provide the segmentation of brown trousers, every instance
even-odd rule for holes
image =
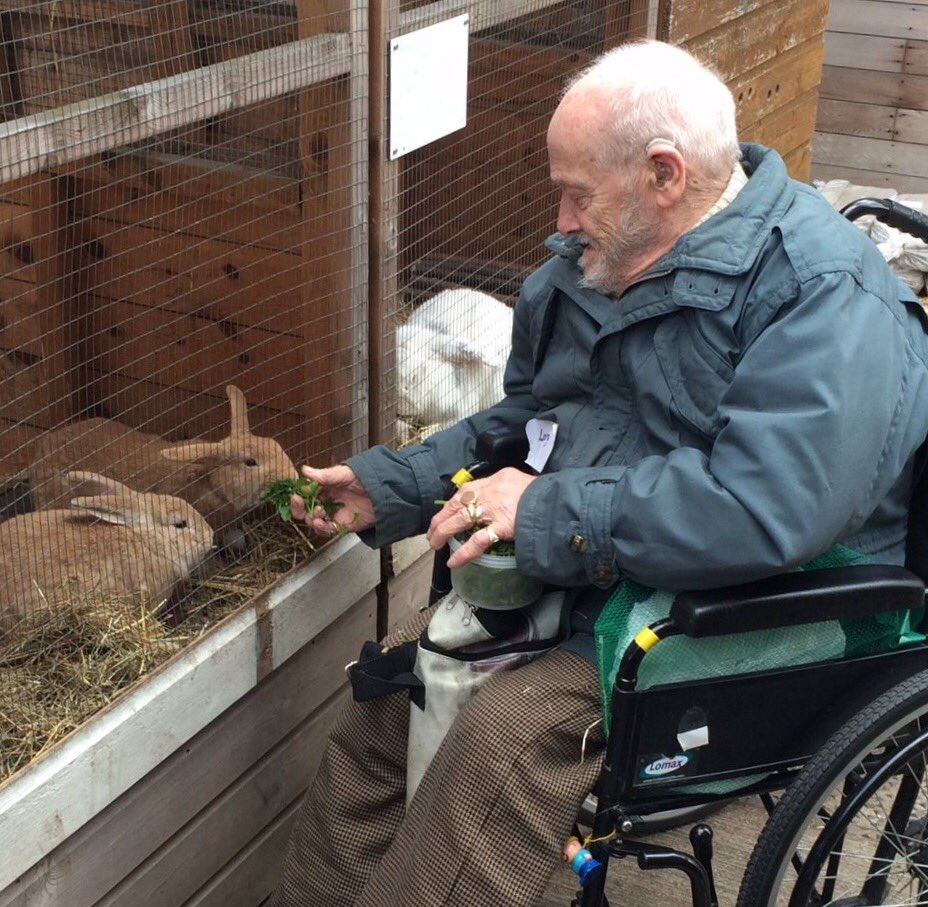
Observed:
[[[334,724],[319,771],[307,795],[290,841],[283,875],[270,905],[279,907],[533,907],[544,892],[584,796],[592,787],[602,762],[603,740],[598,727],[590,734],[581,762],[582,735],[599,717],[599,698],[595,667],[573,653],[556,650],[527,665],[492,677],[463,711],[439,749],[409,807],[405,811],[405,769],[409,706],[408,697],[396,695],[360,704],[349,701]],[[418,637],[425,617],[392,639]]]

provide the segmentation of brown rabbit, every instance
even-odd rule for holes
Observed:
[[[68,499],[70,491],[64,475],[72,469],[89,470],[112,477],[139,491],[176,495],[191,503],[215,529],[220,529],[261,502],[261,493],[276,480],[298,477],[295,466],[279,444],[274,439],[253,435],[249,429],[245,397],[238,387],[226,386],[231,408],[230,436],[220,441],[195,441],[172,443],[156,435],[141,432],[109,419],[97,418],[76,422],[45,433],[35,442],[30,477],[34,506],[38,509],[62,506]]]
[[[173,590],[211,550],[213,532],[204,518],[187,502],[175,496],[139,493],[112,479],[89,472],[73,472],[64,477],[75,496],[67,509],[48,510],[18,515],[0,525],[0,631],[8,631],[18,620],[57,605],[80,602],[91,595],[124,597],[128,600],[138,597],[153,610],[170,597]]]

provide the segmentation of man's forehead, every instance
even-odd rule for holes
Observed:
[[[587,166],[593,165],[597,158],[597,152],[608,139],[605,124],[609,121],[600,104],[588,105],[584,102],[589,93],[584,93],[575,97],[568,93],[554,113],[548,129],[547,142],[551,156],[562,156]]]
[[[593,148],[588,137],[579,136],[575,134],[565,133],[562,141],[555,136],[548,144],[549,169],[551,181],[557,186],[563,188],[590,188],[598,184],[607,175],[598,163],[597,150]]]

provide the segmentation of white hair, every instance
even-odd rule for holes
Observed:
[[[727,176],[741,157],[737,136],[734,99],[729,89],[714,72],[686,51],[663,42],[644,40],[623,45],[606,53],[569,83],[565,94],[578,89],[597,89],[605,94],[611,114],[610,122],[605,124],[612,141],[601,155],[603,165],[628,164],[642,160],[648,146],[656,139],[662,139],[675,146],[689,163],[707,175]]]

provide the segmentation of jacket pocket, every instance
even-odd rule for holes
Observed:
[[[681,313],[666,318],[654,331],[654,346],[658,361],[671,394],[671,408],[675,416],[709,440],[714,439],[721,428],[720,403],[733,378],[734,370],[706,341],[695,322],[697,317],[687,317],[689,313]]]

